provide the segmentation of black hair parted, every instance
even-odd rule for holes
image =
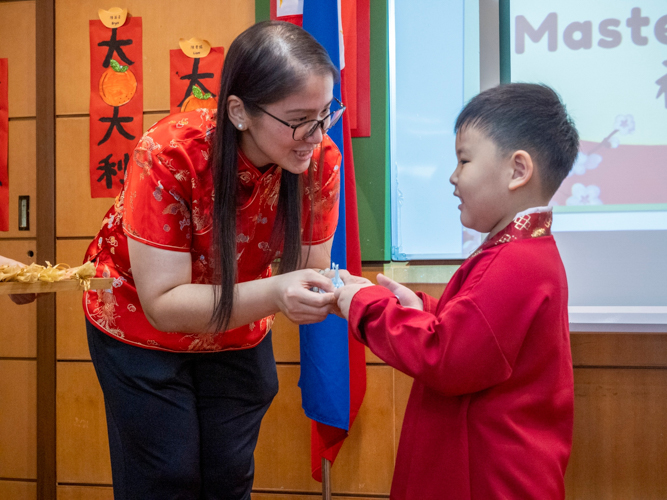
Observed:
[[[572,168],[579,150],[579,135],[558,94],[545,84],[510,83],[500,85],[482,92],[470,100],[458,116],[455,126],[456,133],[467,127],[474,127],[487,135],[498,147],[502,155],[509,155],[518,150],[525,150],[532,156],[537,165],[544,192],[550,197],[555,193]]]
[[[227,51],[221,77],[216,127],[211,161],[215,194],[213,207],[214,235],[213,251],[216,257],[216,270],[214,294],[214,310],[211,320],[217,331],[226,331],[232,312],[237,271],[236,242],[236,204],[238,167],[237,150],[241,132],[230,122],[227,110],[228,97],[233,95],[241,99],[247,112],[254,114],[260,114],[258,107],[276,102],[301,91],[309,75],[331,75],[336,82],[340,75],[325,49],[307,32],[294,24],[278,21],[264,21],[251,26],[234,40]],[[270,243],[272,249],[283,243],[279,273],[296,270],[301,260],[301,230],[302,176],[282,170],[276,217]]]

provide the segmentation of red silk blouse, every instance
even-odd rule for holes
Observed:
[[[84,260],[96,263],[98,277],[114,277],[112,289],[84,293],[83,303],[86,317],[102,331],[127,343],[147,348],[171,351],[214,351],[249,348],[259,344],[271,327],[273,316],[225,332],[198,334],[160,331],[151,326],[143,312],[132,277],[126,237],[157,248],[179,252],[190,252],[192,261],[192,283],[212,284],[215,258],[211,253],[212,241],[214,187],[209,161],[212,152],[216,110],[202,109],[167,117],[150,128],[137,144],[127,170],[123,189],[104,218],[100,231],[89,247]],[[271,263],[283,248],[271,248],[269,241],[275,218],[282,169],[275,164],[262,172],[252,165],[239,148],[238,165],[237,227],[237,283],[269,277],[271,273]],[[314,245],[325,242],[333,236],[337,226],[341,155],[331,139],[327,136],[315,150],[311,164],[313,185],[309,187],[308,172],[304,174],[304,187],[302,226],[303,243]],[[310,237],[311,200],[315,216]],[[318,162],[321,146],[323,150],[320,173]]]

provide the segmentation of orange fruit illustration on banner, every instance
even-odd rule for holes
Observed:
[[[99,82],[99,93],[104,102],[111,106],[117,107],[127,103],[132,99],[136,91],[137,85],[136,76],[130,71],[128,66],[122,66],[116,61],[112,59],[110,62],[110,66],[102,75]]]
[[[213,109],[217,109],[217,100],[213,98],[211,93],[203,93],[199,87],[195,85],[192,89],[192,94],[184,102],[181,108],[181,112],[190,111],[203,108]]]

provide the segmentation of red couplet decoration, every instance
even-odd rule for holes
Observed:
[[[111,29],[106,27],[98,20],[90,20],[91,91],[90,96],[90,169],[91,195],[94,198],[103,197],[115,197],[121,189],[130,156],[143,131],[143,74],[142,51],[142,21],[140,17],[129,17],[123,26]]]
[[[0,231],[9,231],[9,187],[8,164],[8,58],[0,59]]]
[[[213,47],[207,56],[202,58],[190,58],[180,49],[170,50],[170,113],[184,112],[202,108],[217,109],[217,100],[224,57],[224,47]]]

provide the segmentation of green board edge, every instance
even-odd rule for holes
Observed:
[[[371,137],[352,138],[354,154],[362,261],[389,261],[391,245],[389,152],[388,99],[388,57],[387,2],[378,2],[370,3],[370,75],[371,109]]]
[[[256,23],[270,19],[270,0],[255,0],[255,21]]]
[[[500,62],[500,83],[511,83],[511,52],[510,13],[510,0],[499,0],[499,52]]]

